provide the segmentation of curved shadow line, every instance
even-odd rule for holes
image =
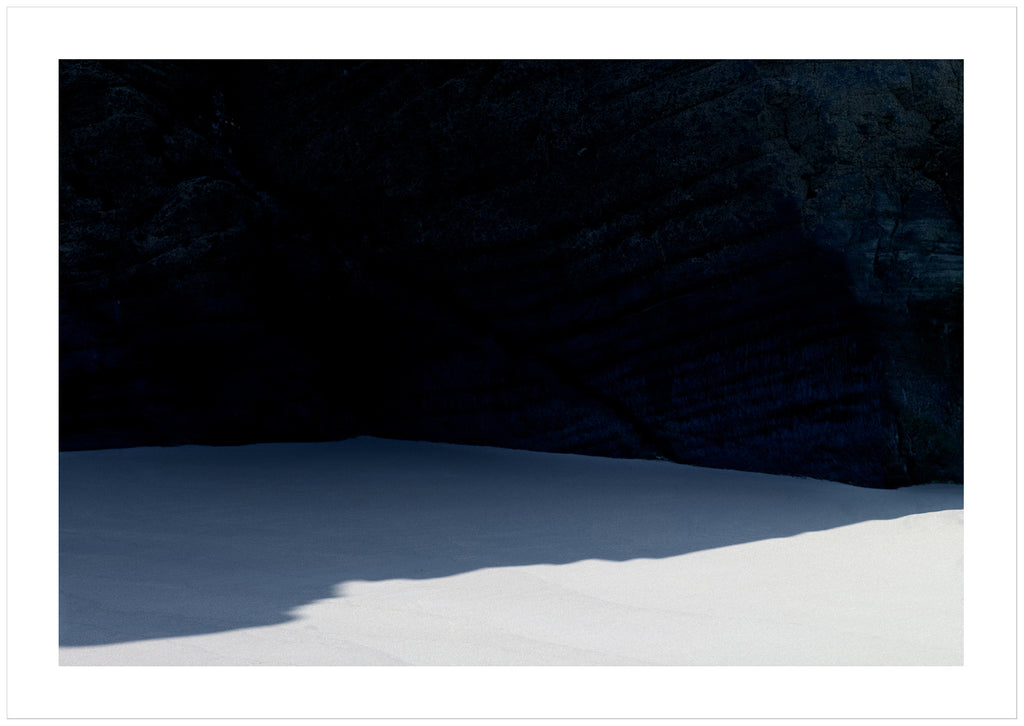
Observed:
[[[335,586],[346,581],[437,578],[480,569],[598,559],[614,561],[672,557],[696,551],[932,511],[962,508],[962,486],[952,485],[876,490],[815,480],[691,467],[660,461],[626,460],[453,445],[361,438],[332,443],[123,449],[61,453],[60,467],[60,647],[84,646],[203,634],[288,622],[295,607],[335,595]]]

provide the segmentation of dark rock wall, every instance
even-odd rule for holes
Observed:
[[[658,456],[692,464],[806,475],[875,486],[962,479],[963,66],[953,61],[715,62],[386,62],[63,62],[61,66],[61,447],[329,439],[364,434],[618,456]]]

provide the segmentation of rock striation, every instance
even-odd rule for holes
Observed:
[[[963,64],[958,61],[444,61],[202,62],[64,61],[60,65],[61,142],[61,447],[68,449],[134,445],[336,439],[358,434],[628,457],[659,457],[692,464],[819,477],[872,486],[963,480]]]

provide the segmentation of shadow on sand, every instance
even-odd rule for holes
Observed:
[[[933,511],[962,508],[962,487],[953,484],[880,491],[814,480],[688,467],[664,462],[608,459],[474,447],[361,438],[334,443],[128,449],[61,453],[60,466],[60,646],[85,646],[210,633],[287,622],[294,608],[335,594],[335,586],[347,581],[436,578],[480,569],[595,559],[615,561],[676,556],[700,550]]]

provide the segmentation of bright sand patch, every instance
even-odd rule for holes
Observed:
[[[963,488],[944,484],[884,492],[813,480],[637,461],[362,438],[335,443],[129,449],[61,454],[61,665],[397,665],[647,665],[958,665],[963,663]]]

